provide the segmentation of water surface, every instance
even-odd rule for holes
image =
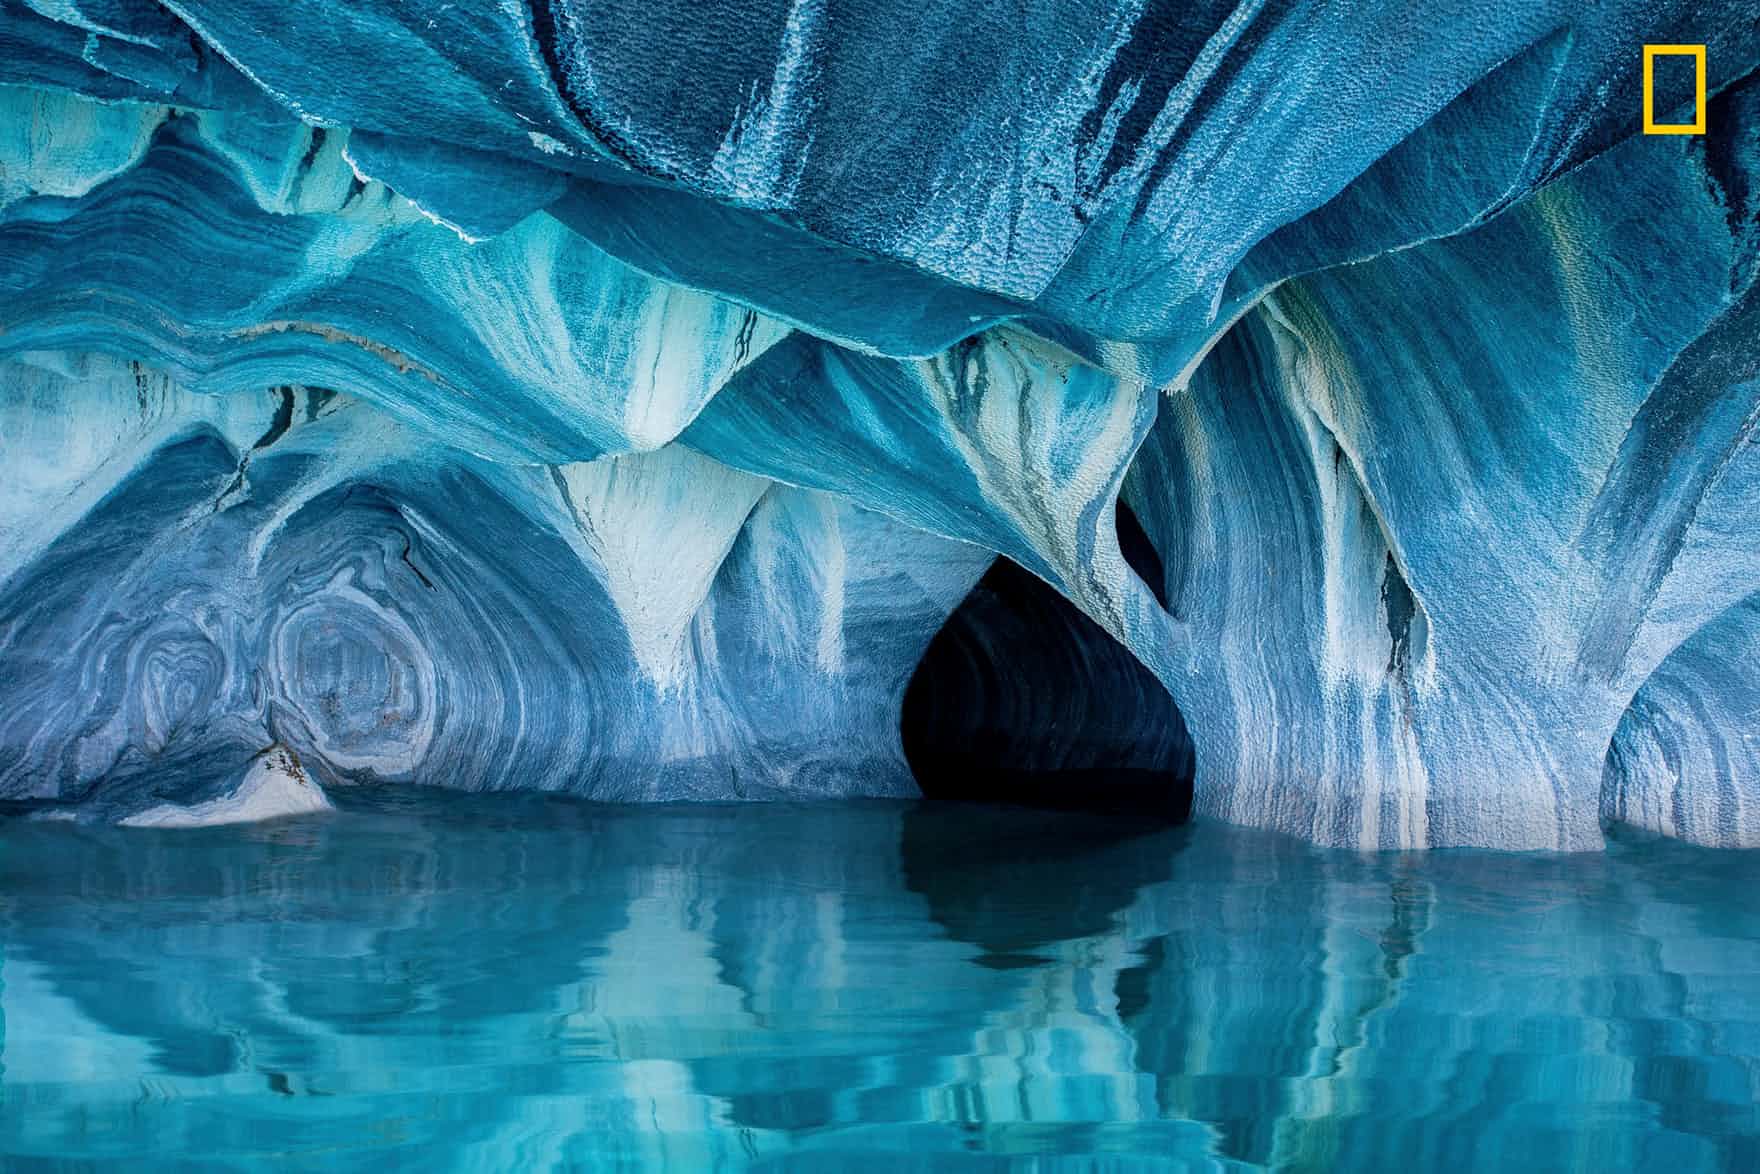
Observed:
[[[1532,856],[1465,852],[1356,856],[1211,824],[1149,832],[1112,822],[991,807],[884,803],[616,808],[537,798],[377,793],[337,813],[251,828],[171,832],[0,821],[0,1157],[9,1168],[111,1160],[264,1168],[982,1169],[1760,1169],[1760,858],[1652,842],[1617,844],[1604,855]]]

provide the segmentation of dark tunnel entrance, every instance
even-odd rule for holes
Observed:
[[[1062,809],[1113,812],[1176,822],[1189,817],[1194,773],[1194,748],[1177,705],[1152,673],[1103,629],[1044,582],[1006,558],[999,558],[936,635],[907,686],[900,725],[905,756],[923,794],[929,799],[1001,802]],[[1146,560],[1154,551],[1131,548],[1142,530],[1121,504],[1120,529],[1129,562],[1151,585],[1160,586]]]

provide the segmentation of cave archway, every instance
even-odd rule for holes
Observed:
[[[998,558],[937,634],[907,685],[900,722],[904,753],[926,798],[1011,803],[1040,807],[1124,813],[1166,821],[1184,821],[1191,813],[1194,749],[1179,708],[1161,684],[1124,646],[1046,583],[1006,558]],[[1120,530],[1129,560],[1140,574],[1153,569],[1139,564],[1154,555],[1134,517],[1120,505]]]

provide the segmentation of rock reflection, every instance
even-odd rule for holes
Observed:
[[[1143,831],[1110,820],[959,805],[608,808],[551,798],[344,794],[345,811],[263,827],[170,833],[6,821],[0,835],[0,1158],[386,1162],[490,1168],[651,1163],[712,1170],[790,1159],[839,1169],[913,1152],[1115,1156],[1119,1162],[1329,1167],[1655,1165],[1704,1170],[1760,1163],[1760,915],[1748,907],[1748,857],[1645,842],[1578,857],[1357,855],[1319,851],[1269,836],[1207,826]]]

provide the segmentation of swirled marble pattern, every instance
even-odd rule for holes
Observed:
[[[36,509],[70,518],[93,482],[112,487],[6,581],[0,788],[102,814],[224,790],[264,746],[282,741],[328,782],[399,781],[481,790],[515,786],[627,799],[913,793],[896,734],[903,685],[931,636],[992,558],[988,551],[913,531],[840,500],[733,470],[681,447],[561,467],[512,467],[458,459],[434,469],[423,440],[361,401],[291,386],[257,399],[198,397],[131,364],[92,358],[51,368],[16,361],[0,371],[19,414],[70,464],[56,487],[35,486]],[[54,432],[45,402],[75,411]]]
[[[1752,4],[1610,3],[1591,13],[1548,0],[1438,5],[1148,2],[836,6],[817,0],[592,4],[544,0],[490,6],[32,0],[0,10],[0,793],[106,817],[229,794],[265,747],[283,745],[321,781],[564,790],[611,799],[912,793],[897,726],[904,687],[932,637],[999,554],[1063,594],[1165,689],[1121,733],[1142,749],[1172,746],[1170,711],[1191,734],[1198,813],[1352,847],[1596,848],[1607,820],[1710,843],[1760,845],[1760,785],[1749,766],[1760,401],[1760,14]],[[1706,43],[1709,135],[1639,136],[1638,42]],[[1661,81],[1665,119],[1692,102]]]

